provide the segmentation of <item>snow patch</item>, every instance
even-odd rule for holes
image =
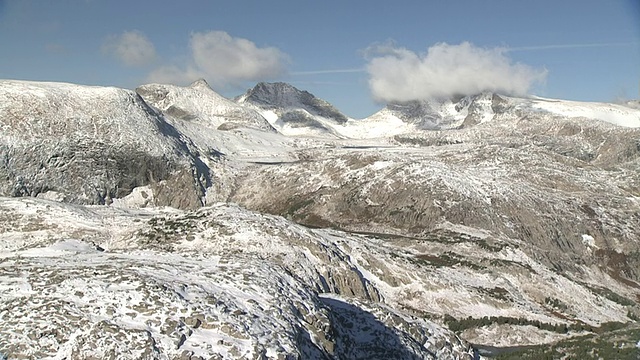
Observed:
[[[122,198],[113,199],[112,206],[122,208],[142,208],[154,205],[154,192],[150,186],[143,186],[134,188],[130,194]]]
[[[591,248],[593,247],[597,248],[597,246],[595,244],[595,239],[590,235],[586,234],[582,234],[582,241],[584,245]]]
[[[536,109],[543,110],[551,113],[572,118],[582,118],[594,119],[620,126],[636,128],[640,126],[640,110],[633,109],[620,105],[604,103],[595,103],[548,99],[541,98],[537,98],[531,101],[531,108]]]

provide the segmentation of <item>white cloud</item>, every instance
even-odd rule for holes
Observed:
[[[141,32],[135,30],[131,31],[124,31],[121,35],[111,36],[105,41],[102,47],[103,52],[114,56],[123,63],[128,66],[143,66],[152,63],[156,58],[156,52],[153,43]]]
[[[514,62],[506,56],[507,48],[494,48],[488,49],[477,47],[470,43],[464,42],[458,45],[439,43],[429,48],[426,54],[419,54],[404,48],[397,47],[392,44],[380,45],[367,49],[369,85],[373,97],[378,101],[385,102],[418,100],[432,98],[447,98],[458,95],[471,95],[486,91],[517,95],[526,94],[534,83],[544,81],[547,71],[543,69],[535,69],[529,66]]]
[[[149,76],[149,81],[182,84],[188,83],[200,78],[204,78],[214,87],[238,86],[245,81],[258,81],[273,78],[283,74],[290,57],[275,47],[259,47],[254,43],[246,39],[233,37],[222,31],[212,31],[204,33],[192,33],[190,41],[191,58],[183,67],[175,66],[163,66],[153,71]]]

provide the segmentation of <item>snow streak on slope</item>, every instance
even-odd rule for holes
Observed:
[[[414,125],[406,123],[397,117],[388,110],[384,109],[365,119],[361,120],[351,119],[346,123],[340,126],[335,127],[337,132],[347,138],[356,139],[364,139],[381,138],[406,133],[410,133],[416,130]]]

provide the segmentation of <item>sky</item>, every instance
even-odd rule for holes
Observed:
[[[242,1],[190,0],[173,1],[155,0],[0,0],[0,78],[114,86],[132,89],[142,84],[156,82],[184,85],[203,77],[214,90],[227,97],[239,95],[261,81],[284,81],[330,102],[349,117],[363,118],[382,108],[386,102],[448,97],[489,91],[518,96],[532,95],[573,100],[609,102],[640,98],[640,0],[557,0],[519,1],[515,0],[387,1],[306,1],[300,0]]]

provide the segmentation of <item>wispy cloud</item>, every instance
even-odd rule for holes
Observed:
[[[590,43],[568,44],[560,44],[538,45],[533,46],[511,47],[504,49],[508,52],[527,51],[553,50],[562,49],[592,48],[613,47],[619,47],[639,45],[640,42],[611,42],[609,43]]]
[[[353,84],[349,82],[339,81],[291,81],[289,82],[293,85],[307,85],[336,86],[340,86]]]
[[[156,58],[156,52],[153,43],[140,31],[134,30],[132,31],[126,31],[119,35],[112,35],[106,39],[102,46],[102,51],[113,56],[127,66],[143,66],[152,63]]]
[[[301,76],[308,75],[319,75],[330,74],[353,73],[362,73],[366,72],[366,68],[350,68],[348,69],[336,69],[318,70],[304,71],[292,72],[291,75],[297,75]]]

